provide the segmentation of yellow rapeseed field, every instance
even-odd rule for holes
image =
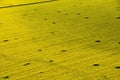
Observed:
[[[120,0],[0,0],[0,80],[120,80]]]

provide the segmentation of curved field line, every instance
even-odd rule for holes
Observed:
[[[10,8],[17,7],[26,6],[38,4],[51,2],[55,1],[59,1],[57,0],[50,0],[48,1],[36,2],[26,3],[22,4],[10,5],[4,6],[0,6],[0,9],[6,8]]]

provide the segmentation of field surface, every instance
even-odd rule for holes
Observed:
[[[120,0],[0,0],[0,80],[120,80]]]

